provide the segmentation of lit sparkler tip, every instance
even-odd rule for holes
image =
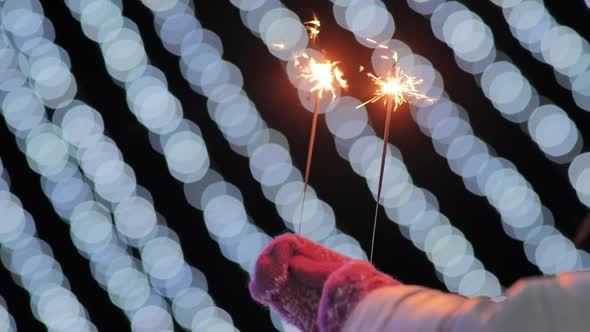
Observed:
[[[321,24],[319,19],[315,13],[313,13],[313,20],[312,20],[305,22],[304,21],[304,25],[314,25],[319,27]]]
[[[321,98],[325,90],[332,95],[332,101],[336,96],[336,90],[338,87],[347,88],[348,85],[343,73],[337,66],[338,62],[329,61],[327,60],[320,62],[306,53],[304,53],[299,56],[306,59],[305,61],[299,61],[296,59],[295,64],[299,69],[301,78],[312,84],[312,86],[309,91],[312,92],[317,92],[318,97]]]

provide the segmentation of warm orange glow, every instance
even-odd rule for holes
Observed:
[[[418,86],[424,81],[408,75],[399,68],[394,65],[392,72],[390,72],[384,77],[379,77],[371,73],[368,74],[377,88],[374,94],[374,97],[356,107],[359,108],[370,103],[373,103],[385,97],[392,97],[394,104],[394,111],[402,104],[407,102],[406,98],[411,97],[420,100],[426,100],[430,102],[434,100],[416,90]],[[395,51],[392,56],[393,57],[381,56],[381,58],[388,59],[393,59],[396,63],[399,57]],[[380,45],[383,49],[388,47]],[[384,100],[386,103],[387,99]]]
[[[308,32],[309,38],[311,41],[315,41],[318,37],[320,32],[320,28],[321,24],[320,21],[314,13],[313,20],[305,22],[304,23],[305,28]]]
[[[416,87],[423,82],[423,80],[412,77],[404,73],[398,68],[393,76],[390,72],[384,78],[376,76],[370,73],[368,75],[377,86],[374,97],[356,107],[359,108],[369,103],[373,103],[385,97],[389,96],[393,98],[394,104],[394,109],[397,109],[401,105],[406,102],[408,97],[413,97],[413,98],[426,100],[432,102],[433,100],[427,96],[419,92]]]
[[[347,88],[347,83],[343,77],[343,73],[337,66],[337,62],[328,61],[320,62],[304,53],[295,59],[295,66],[299,68],[300,72],[300,77],[306,80],[312,84],[309,92],[317,92],[318,97],[322,98],[324,90],[332,94],[332,101],[336,96],[336,90],[338,86],[343,88]]]

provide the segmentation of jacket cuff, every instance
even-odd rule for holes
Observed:
[[[323,287],[318,314],[318,324],[321,332],[339,332],[342,328],[347,319],[359,302],[367,295],[374,290],[384,287],[399,285],[400,282],[377,270],[373,266],[367,262],[359,260],[354,260],[349,262],[331,274],[326,281]]]

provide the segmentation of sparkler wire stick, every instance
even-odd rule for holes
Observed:
[[[302,196],[301,209],[298,234],[301,234],[306,193],[308,185],[313,152],[318,120],[320,103],[323,92],[327,91],[332,94],[332,101],[336,98],[335,84],[343,88],[347,86],[346,81],[342,78],[343,74],[336,65],[339,62],[333,62],[326,60],[322,62],[317,61],[304,52],[301,56],[303,63],[296,57],[296,66],[300,67],[301,71],[300,77],[312,84],[312,86],[309,91],[312,93],[316,91],[314,106],[314,111],[308,149],[304,185]],[[314,20],[304,23],[308,31],[310,40],[317,48],[320,22],[314,13]]]
[[[303,197],[301,205],[301,210],[299,228],[299,234],[301,234],[302,225],[305,200],[308,183],[309,179],[311,163],[313,154],[315,138],[316,134],[317,123],[319,112],[319,106],[321,97],[319,92],[315,97],[314,108],[314,112],[311,129],[308,149],[306,167],[304,185],[303,193]]]
[[[377,220],[380,200],[384,175],[387,147],[389,139],[390,126],[392,109],[393,103],[393,96],[388,96],[386,109],[387,109],[383,139],[382,157],[381,158],[380,171],[377,196],[374,219],[371,244],[370,257],[369,261],[372,263],[376,233]]]

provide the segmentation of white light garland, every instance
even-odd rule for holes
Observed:
[[[559,23],[546,8],[542,0],[521,0],[511,1],[493,0],[492,2],[501,8],[505,20],[509,27],[512,34],[520,43],[526,49],[538,60],[551,66],[554,70],[557,82],[562,86],[570,91],[577,105],[586,111],[590,111],[590,44],[575,30]],[[590,3],[586,0],[586,5]]]
[[[577,127],[564,110],[541,97],[528,80],[512,62],[504,56],[498,54],[494,44],[492,31],[478,16],[466,7],[454,1],[437,0],[429,1],[407,0],[412,8],[422,8],[421,14],[432,15],[430,19],[435,36],[452,48],[455,53],[455,59],[460,68],[473,74],[479,82],[483,92],[502,116],[513,122],[526,124],[526,132],[542,151],[548,159],[560,164],[569,164],[570,182],[582,203],[590,207],[590,177],[584,175],[590,172],[590,165],[587,156],[589,152],[582,153],[583,139]],[[492,2],[502,7],[513,34],[536,58],[554,67],[559,83],[571,90],[577,105],[586,110],[590,110],[590,46],[576,31],[558,24],[539,0],[496,0]],[[475,51],[465,51],[474,41],[479,43]],[[474,52],[483,55],[473,59],[469,58]],[[437,6],[430,6],[436,2]]]
[[[132,169],[122,161],[121,153],[113,142],[104,136],[101,116],[87,105],[70,99],[69,103],[64,103],[54,116],[54,121],[63,127],[63,136],[66,140],[61,138],[62,129],[40,120],[24,141],[30,165],[43,176],[44,190],[62,217],[71,223],[73,240],[83,254],[91,260],[94,277],[107,289],[113,302],[127,313],[134,330],[156,329],[161,330],[174,328],[167,304],[159,295],[167,296],[172,302],[192,289],[207,289],[206,280],[201,272],[185,263],[173,232],[161,224],[150,200],[150,194],[136,184]],[[92,200],[92,192],[68,157],[68,151],[78,160],[86,175],[93,182],[95,189],[107,203],[108,208]],[[42,52],[46,50],[61,50],[47,39],[43,39],[41,52],[33,46],[31,56],[35,60],[44,56],[60,58],[61,52]],[[116,231],[126,242],[139,247],[142,258],[141,263],[129,255],[127,246],[112,235]],[[193,317],[210,307],[194,306]],[[80,224],[97,228],[101,232],[87,232]],[[109,207],[115,213],[115,230],[110,221]],[[196,322],[190,321],[183,325],[188,329]],[[80,196],[72,195],[71,189],[78,189]],[[3,104],[4,111],[14,104]],[[42,14],[42,8],[38,6],[36,14]],[[174,266],[166,264],[171,262],[177,262]],[[16,88],[20,92],[28,88]],[[230,318],[226,323],[232,326]],[[149,276],[145,275],[142,270],[147,271]],[[225,312],[217,307],[217,312]],[[144,218],[137,218],[139,213]]]
[[[70,289],[67,277],[63,275],[61,267],[53,256],[51,247],[36,236],[36,228],[34,219],[28,211],[23,208],[17,196],[10,192],[10,187],[8,185],[0,187],[0,214],[4,217],[0,225],[0,251],[2,258],[2,263],[12,274],[13,278],[20,286],[26,290],[31,298],[31,308],[35,317],[50,330],[57,330],[98,331],[89,319],[87,311]],[[16,326],[12,317],[7,311],[0,297],[0,331],[16,331]],[[0,159],[0,173],[3,179],[9,182],[9,176]]]

